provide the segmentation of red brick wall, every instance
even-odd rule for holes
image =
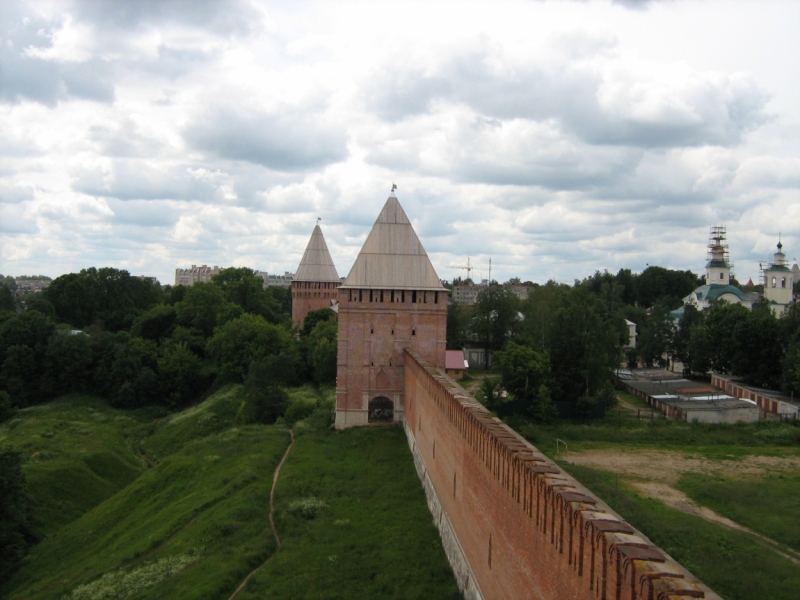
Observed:
[[[317,282],[293,281],[291,289],[292,291],[292,319],[295,326],[302,328],[305,319],[309,312],[325,308],[330,308],[332,305],[332,301],[338,298],[337,288],[341,285],[337,282]]]
[[[458,540],[480,591],[469,588],[469,582],[458,582],[467,597],[494,599],[644,599],[715,598],[719,597],[617,516],[611,509],[482,407],[458,385],[412,350],[406,351],[404,407],[407,433],[415,455],[419,455],[440,503]]]
[[[378,396],[385,396],[395,401],[395,412],[402,411],[401,401],[404,388],[404,348],[410,347],[432,364],[444,368],[445,362],[447,305],[447,294],[445,290],[438,292],[356,289],[338,289],[339,302],[337,372],[337,427],[364,424],[366,420],[365,394],[368,401]],[[351,412],[346,423],[342,415],[346,411]]]

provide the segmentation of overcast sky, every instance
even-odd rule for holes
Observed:
[[[643,271],[647,264],[703,272],[710,225],[726,225],[738,279],[758,278],[758,263],[773,253],[780,232],[788,259],[800,259],[800,1],[407,2],[85,1],[0,2],[0,9],[0,273],[58,275],[92,266],[113,266],[174,283],[174,268],[195,265],[245,266],[277,273],[295,270],[318,216],[339,274],[346,276],[393,183],[440,277],[450,279],[466,272],[447,267],[473,261],[475,278],[487,277],[490,256],[493,278],[570,282],[602,269]]]

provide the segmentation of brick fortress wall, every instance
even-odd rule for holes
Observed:
[[[292,302],[292,319],[295,326],[302,328],[306,317],[310,311],[332,307],[332,301],[337,299],[338,295],[337,289],[340,283],[331,282],[293,281],[291,286]]]
[[[675,600],[693,598],[720,598],[623,520],[616,513],[509,428],[493,416],[456,383],[410,348],[405,353],[404,425],[415,462],[460,589],[468,599],[528,599]]]
[[[339,319],[338,330],[336,427],[340,429],[368,424],[368,402],[381,395],[392,400],[394,407],[394,421],[402,420],[404,384],[405,347],[410,347],[432,364],[444,368],[446,341],[447,291],[392,290],[341,288],[339,292]]]

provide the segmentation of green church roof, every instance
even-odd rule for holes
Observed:
[[[713,301],[728,293],[733,294],[743,301],[752,301],[749,297],[737,287],[730,285],[710,284],[701,286],[695,289],[693,293],[697,296],[698,300]]]

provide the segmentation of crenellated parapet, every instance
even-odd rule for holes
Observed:
[[[456,573],[469,573],[458,580],[466,598],[518,598],[632,600],[670,600],[719,597],[558,466],[482,406],[459,385],[412,350],[406,348],[404,410],[406,430],[418,470],[429,498],[429,505],[439,511],[438,526],[448,541],[448,555]]]

